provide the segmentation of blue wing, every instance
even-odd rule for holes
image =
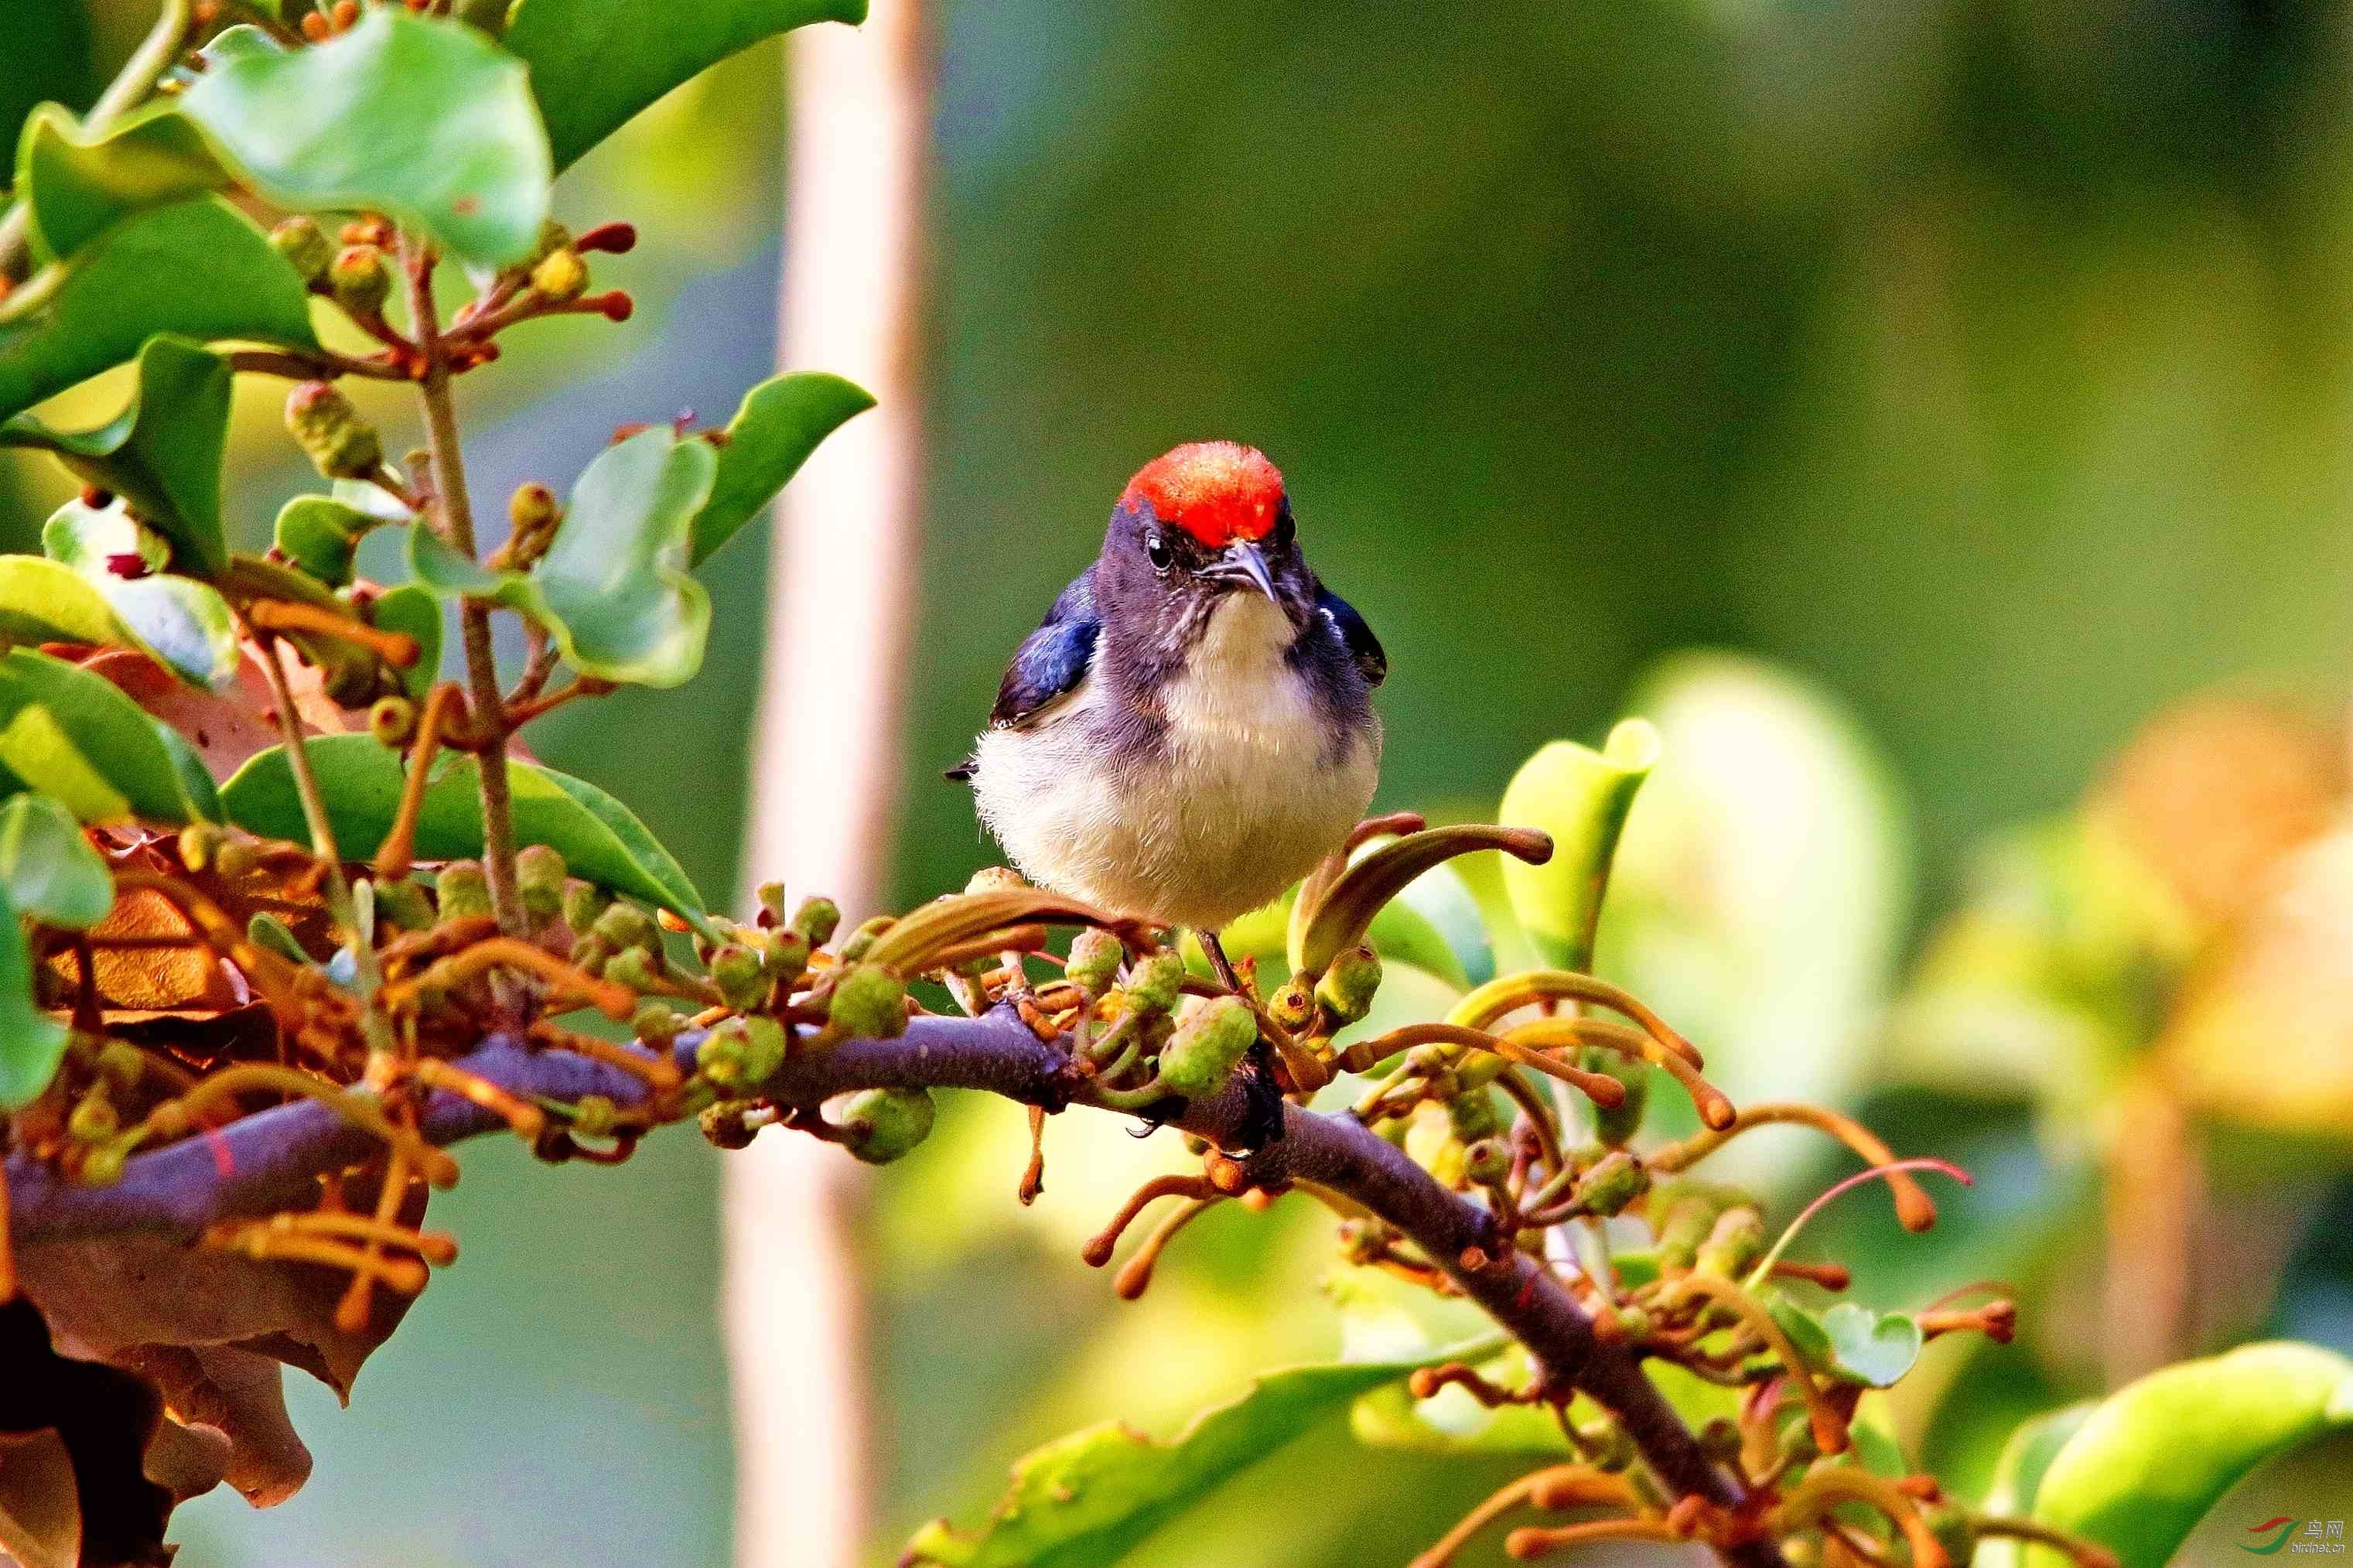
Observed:
[[[1089,568],[1057,597],[1040,627],[1022,642],[1005,673],[988,722],[992,728],[1016,726],[1031,718],[1054,701],[1076,689],[1086,674],[1101,628]],[[973,764],[967,762],[948,772],[949,779],[969,781]]]
[[[1318,584],[1316,608],[1330,622],[1368,686],[1378,686],[1386,677],[1387,668],[1386,652],[1364,618],[1346,601]]]

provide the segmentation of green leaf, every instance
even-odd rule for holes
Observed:
[[[227,549],[221,519],[221,471],[230,410],[232,376],[226,360],[192,343],[168,334],[151,338],[138,352],[136,389],[127,408],[105,425],[85,432],[58,432],[26,412],[0,424],[0,445],[48,450],[86,482],[119,494],[146,524],[170,542],[174,564],[185,573],[209,577],[227,564]]]
[[[698,567],[726,543],[782,490],[822,440],[852,417],[875,406],[872,395],[852,383],[829,374],[803,372],[776,376],[750,390],[727,427],[710,497],[692,520],[691,564]]]
[[[389,6],[371,6],[352,29],[322,44],[281,50],[255,27],[230,29],[207,50],[208,68],[179,99],[180,108],[259,193],[282,208],[310,212],[363,208],[385,212],[428,233],[454,257],[494,266],[519,262],[530,253],[547,217],[552,173],[547,147],[522,65],[470,26]]]
[[[34,790],[53,796],[87,824],[114,824],[134,820],[165,826],[220,819],[220,801],[191,747],[103,677],[38,652],[19,647],[0,659],[0,794]]]
[[[2044,1476],[2055,1457],[2098,1406],[2094,1401],[2084,1401],[2025,1421],[2011,1433],[1998,1459],[1984,1507],[1989,1514],[2031,1519]],[[1981,1542],[1972,1568],[2020,1568],[2024,1550],[2021,1542],[2007,1537],[1988,1537]]]
[[[368,610],[372,623],[383,630],[406,633],[417,641],[420,652],[417,664],[398,674],[409,697],[421,703],[439,675],[445,625],[441,605],[430,591],[416,584],[403,584],[379,595]]]
[[[575,875],[659,906],[701,923],[705,905],[681,868],[627,808],[593,786],[529,762],[509,762],[515,832],[520,844],[544,843],[561,852]],[[366,734],[317,736],[306,744],[342,852],[354,860],[373,857],[394,822],[404,781],[403,760]],[[427,789],[417,824],[417,857],[429,862],[477,857],[483,852],[477,763],[471,757],[444,753]],[[256,754],[222,787],[221,799],[233,822],[260,835],[300,839],[307,832],[283,747]]]
[[[195,340],[248,339],[302,348],[317,348],[303,284],[255,226],[216,197],[206,197],[142,212],[114,226],[62,266],[53,291],[30,281],[0,306],[0,418],[13,415],[135,355],[157,334],[174,334]]]
[[[347,587],[352,580],[354,556],[359,540],[381,521],[339,500],[319,495],[300,495],[287,502],[274,520],[273,547],[291,564],[332,588]]]
[[[1801,680],[1756,660],[1718,653],[1673,657],[1639,684],[1630,703],[1653,723],[1664,745],[1619,843],[1594,960],[1597,970],[1635,992],[1706,1049],[1710,1076],[1736,1103],[1795,1100],[1837,1105],[1861,1086],[1908,926],[1909,843],[1904,804],[1886,767],[1851,715]],[[1715,1159],[1723,1180],[1773,1188],[1797,1170],[1768,1143],[1742,1139]],[[1653,1098],[1651,1128],[1669,1137],[1691,1123],[1687,1101]]]
[[[76,116],[58,104],[44,104],[25,121],[16,153],[16,187],[29,210],[27,235],[36,257],[43,263],[70,255],[130,213],[224,188],[230,179],[198,132],[170,102],[158,102],[134,111],[96,137],[88,136]]]
[[[33,991],[33,961],[16,910],[5,892],[0,892],[0,1111],[16,1112],[38,1095],[53,1077],[63,1056],[69,1034],[68,1027],[36,1006]]]
[[[1457,1354],[1453,1347],[1399,1360],[1304,1365],[1268,1372],[1233,1402],[1209,1408],[1167,1442],[1154,1441],[1116,1422],[1082,1430],[1035,1450],[1016,1463],[1010,1487],[980,1532],[965,1535],[937,1521],[910,1542],[905,1560],[963,1568],[1105,1568],[1227,1479],[1341,1410],[1359,1395]]]
[[[532,89],[538,98],[557,170],[565,168],[651,103],[706,68],[770,36],[817,21],[863,22],[867,0],[711,0],[650,11],[637,0],[521,0],[511,14],[503,46],[529,65]]]
[[[1918,1357],[1925,1342],[1919,1324],[1909,1315],[1899,1313],[1880,1314],[1853,1302],[1838,1302],[1825,1310],[1819,1320],[1831,1346],[1831,1370],[1873,1388],[1890,1388],[1909,1372]]]
[[[411,528],[408,562],[417,581],[443,595],[490,599],[530,615],[546,624],[568,662],[587,676],[663,688],[682,683],[699,669],[711,624],[709,595],[687,570],[688,528],[710,491],[718,459],[709,442],[680,440],[666,427],[653,427],[608,448],[583,472],[548,552],[528,572],[497,571],[466,560],[428,529]]]
[[[112,906],[113,886],[107,865],[69,810],[47,796],[29,793],[12,796],[0,804],[0,887],[16,912],[52,926],[83,930],[98,923]]]
[[[227,603],[206,584],[167,575],[125,579],[104,570],[80,570],[60,560],[0,555],[0,641],[22,643],[63,642],[129,648],[147,655],[187,683],[219,690],[234,679],[237,662],[236,632]],[[56,532],[59,518],[52,518],[48,532]]]
[[[1636,796],[1661,754],[1659,735],[1647,722],[1631,718],[1616,726],[1600,752],[1564,740],[1543,747],[1520,768],[1505,791],[1499,814],[1506,823],[1542,830],[1555,840],[1555,855],[1541,864],[1504,863],[1503,881],[1518,921],[1546,964],[1577,970],[1591,969],[1595,932],[1618,842]]]
[[[2353,1361],[2315,1346],[2271,1341],[2162,1369],[2128,1385],[2099,1404],[2051,1461],[2037,1492],[2033,1516],[2040,1523],[2095,1541],[2116,1553],[2123,1568],[2163,1568],[2226,1492],[2259,1467],[2353,1425]],[[2060,1568],[2063,1556],[2039,1546],[2027,1553],[2031,1568]]]

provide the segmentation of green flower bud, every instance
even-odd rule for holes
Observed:
[[[656,949],[659,946],[659,931],[654,919],[634,905],[616,901],[604,910],[593,922],[592,932],[617,951],[626,948]]]
[[[642,948],[628,948],[617,952],[606,960],[602,969],[602,979],[641,993],[659,990],[661,986],[659,960],[654,954]]]
[[[545,844],[532,844],[519,849],[516,858],[517,888],[525,910],[537,921],[552,920],[561,914],[568,869],[560,852]]]
[[[1457,1097],[1447,1107],[1453,1134],[1467,1143],[1497,1136],[1504,1130],[1505,1123],[1492,1092],[1482,1089]]]
[[[1647,1064],[1628,1059],[1613,1052],[1596,1050],[1579,1053],[1579,1065],[1588,1070],[1606,1075],[1623,1085],[1627,1093],[1619,1106],[1594,1108],[1596,1131],[1601,1142],[1611,1148],[1624,1147],[1640,1131],[1644,1117],[1652,1073]]]
[[[879,915],[863,921],[840,946],[838,956],[845,962],[853,964],[862,959],[883,933],[890,929],[895,922],[892,916]]]
[[[1071,942],[1064,976],[1091,997],[1100,997],[1109,990],[1125,953],[1120,941],[1107,932],[1094,928],[1082,929]]]
[[[614,1127],[618,1108],[611,1098],[599,1095],[587,1095],[575,1101],[573,1130],[586,1136],[599,1137],[608,1135]]]
[[[372,244],[347,245],[333,257],[327,272],[328,288],[338,303],[354,317],[372,318],[379,316],[390,291],[392,281],[381,250]]]
[[[1140,959],[1131,968],[1123,991],[1130,1009],[1146,1013],[1166,1012],[1172,1009],[1179,997],[1186,972],[1182,959],[1172,950],[1161,949]]]
[[[700,1129],[708,1141],[720,1150],[733,1150],[749,1147],[754,1140],[756,1129],[747,1126],[744,1119],[745,1103],[742,1101],[723,1101],[705,1107],[697,1118]]]
[[[270,230],[269,242],[308,287],[319,285],[337,253],[333,243],[310,217],[298,215],[280,221]]]
[[[1648,1192],[1651,1183],[1648,1171],[1625,1150],[1614,1148],[1583,1174],[1575,1192],[1578,1202],[1588,1213],[1605,1217],[1618,1214]]]
[[[1345,1024],[1360,1021],[1368,1013],[1381,980],[1380,959],[1370,948],[1361,946],[1340,954],[1318,981],[1314,991],[1318,1001],[1336,1022]]]
[[[843,1145],[857,1159],[871,1164],[885,1164],[902,1157],[922,1143],[932,1129],[935,1117],[934,1104],[926,1089],[870,1089],[850,1096],[842,1103],[838,1124]]]
[[[1512,1162],[1510,1150],[1502,1139],[1485,1136],[1467,1143],[1463,1152],[1463,1175],[1469,1181],[1479,1185],[1493,1185],[1502,1182],[1509,1173]]]
[[[95,1065],[98,1073],[111,1089],[126,1092],[135,1089],[143,1078],[146,1066],[144,1055],[138,1048],[124,1041],[109,1041],[100,1050]]]
[[[570,302],[586,291],[589,281],[588,269],[577,252],[567,247],[552,251],[533,268],[530,280],[532,290],[549,301],[558,303]]]
[[[779,930],[769,933],[762,950],[765,969],[770,980],[788,985],[807,971],[810,950],[807,939],[797,931]]]
[[[411,878],[406,877],[395,880],[378,880],[374,886],[378,917],[403,931],[419,931],[430,928],[436,920],[433,906],[420,885]]]
[[[177,839],[177,853],[184,866],[192,871],[204,871],[224,846],[230,842],[228,832],[216,824],[199,821],[183,829]]]
[[[1158,1079],[1170,1092],[1191,1099],[1217,1094],[1258,1038],[1257,1022],[1248,1005],[1238,997],[1211,998],[1190,1009],[1177,1022],[1172,1037],[1158,1055]]]
[[[575,938],[569,959],[575,968],[593,977],[600,977],[613,952],[611,945],[592,932]]]
[[[641,999],[632,1017],[630,1027],[636,1037],[649,1045],[668,1051],[682,1026],[682,1019],[675,1010],[662,1001],[649,998]]]
[[[781,881],[770,881],[760,884],[755,891],[755,896],[770,925],[781,928],[788,924],[785,905],[786,886]]]
[[[828,1003],[828,1018],[835,1027],[851,1038],[892,1038],[903,1034],[906,1024],[906,991],[904,980],[892,971],[877,966],[854,964],[840,971],[834,983]]]
[[[1275,1022],[1288,1032],[1297,1033],[1309,1028],[1314,1020],[1315,1011],[1314,996],[1310,988],[1300,979],[1295,976],[1275,991],[1267,1004],[1270,1015]]]
[[[833,900],[820,896],[804,898],[792,920],[792,927],[805,937],[813,949],[821,948],[830,941],[839,927],[841,916],[839,906]]]
[[[101,1088],[94,1088],[76,1104],[69,1118],[67,1129],[69,1137],[79,1142],[94,1144],[111,1137],[120,1129],[120,1118],[115,1107]]]
[[[729,1006],[744,1011],[755,1009],[766,1001],[770,985],[760,953],[746,946],[732,943],[718,948],[709,962],[710,976]]]
[[[273,914],[265,911],[254,913],[248,920],[247,936],[255,945],[298,965],[308,965],[311,959],[284,920]]]
[[[599,916],[614,903],[613,896],[607,891],[586,881],[574,878],[565,884],[562,911],[565,923],[576,933],[584,935],[592,929]]]
[[[748,1086],[765,1081],[782,1066],[786,1052],[786,1038],[781,1026],[773,1019],[755,1016],[729,1018],[712,1029],[697,1050],[697,1067],[706,1079],[726,1087]]]
[[[1697,1273],[1728,1280],[1739,1278],[1755,1266],[1765,1252],[1767,1241],[1762,1214],[1754,1207],[1743,1205],[1725,1210],[1718,1218],[1705,1242],[1697,1250],[1694,1265]]]
[[[326,382],[312,381],[297,385],[290,394],[285,409],[286,425],[298,444],[322,474],[329,478],[364,479],[375,471],[382,463],[382,447],[375,429],[363,419],[347,397]]]
[[[443,922],[491,916],[493,913],[486,874],[479,861],[454,861],[441,867],[436,881],[439,916]]]
[[[417,720],[417,711],[415,704],[405,696],[391,695],[381,698],[371,706],[368,721],[369,732],[379,743],[391,749],[399,749],[406,747],[415,735]]]
[[[1700,1246],[1706,1241],[1725,1203],[1715,1192],[1680,1183],[1651,1202],[1649,1211],[1657,1238],[1656,1251],[1662,1267],[1689,1267],[1694,1263]]]
[[[544,482],[530,482],[520,486],[511,493],[508,509],[512,535],[519,536],[553,530],[559,517],[559,506],[552,491]]]
[[[248,876],[260,868],[261,857],[259,846],[252,841],[238,837],[226,837],[216,848],[213,854],[214,868],[220,877],[233,881]]]
[[[572,249],[574,245],[573,236],[567,228],[552,217],[543,220],[532,250],[518,270],[527,271],[559,249]]]
[[[78,1178],[83,1184],[90,1186],[109,1186],[119,1181],[122,1174],[125,1160],[125,1153],[118,1145],[101,1144],[88,1148],[79,1169]]]

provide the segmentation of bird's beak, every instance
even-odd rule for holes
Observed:
[[[1282,602],[1262,554],[1254,543],[1237,539],[1201,574],[1218,581],[1251,585],[1278,605]]]

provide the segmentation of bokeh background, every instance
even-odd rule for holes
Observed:
[[[1086,558],[1124,476],[1176,440],[1230,435],[1264,447],[1287,471],[1313,559],[1388,642],[1386,808],[1481,813],[1535,746],[1649,711],[1673,747],[1661,800],[1641,807],[1604,960],[1691,1030],[1736,1092],[1810,1092],[1864,1112],[1903,1150],[1959,1158],[1981,1178],[1930,1237],[1907,1238],[1862,1193],[1812,1235],[1889,1306],[1996,1277],[2030,1306],[2016,1346],[1934,1357],[1901,1412],[1919,1452],[1968,1485],[2011,1420],[2117,1375],[2118,1310],[2179,1297],[2137,1331],[2194,1350],[2272,1331],[2353,1345],[2353,874],[2342,798],[2353,602],[2353,18],[2343,5],[2248,0],[1505,0],[1475,8],[1311,0],[938,0],[926,517],[893,884],[902,903],[956,886],[988,857],[962,790],[939,780],[987,710],[1005,654]],[[268,1514],[218,1493],[179,1515],[188,1568],[723,1563],[732,1489],[724,1363],[715,1327],[717,1154],[680,1135],[617,1170],[534,1168],[521,1149],[484,1141],[436,1214],[465,1245],[339,1411],[324,1389],[290,1391],[318,1474]],[[1213,1212],[1131,1308],[1075,1255],[1131,1178],[1177,1157],[1113,1125],[1054,1127],[1046,1199],[1018,1208],[1018,1109],[956,1102],[931,1146],[869,1187],[858,1234],[872,1394],[874,1562],[932,1514],[976,1515],[1027,1446],[1112,1415],[1162,1432],[1262,1365],[1333,1351],[1328,1223],[1299,1206]],[[756,48],[671,97],[566,176],[559,216],[635,220],[646,243],[599,270],[639,300],[626,327],[570,319],[525,334],[464,392],[478,493],[573,475],[620,421],[725,413],[773,366],[786,85],[779,48]],[[736,867],[765,561],[749,535],[708,570],[718,623],[697,683],[569,708],[533,732],[541,757],[629,800],[714,898],[755,881]],[[1337,1423],[1247,1478],[1138,1560],[1171,1568],[1399,1562],[1515,1463],[1357,1449]],[[42,96],[84,104],[148,20],[136,0],[10,0],[0,123]],[[263,387],[240,419],[237,515],[248,547],[300,480]],[[25,548],[59,492],[54,475],[12,460],[0,471],[5,543]],[[1842,1167],[1793,1134],[1749,1171],[1788,1198]]]

